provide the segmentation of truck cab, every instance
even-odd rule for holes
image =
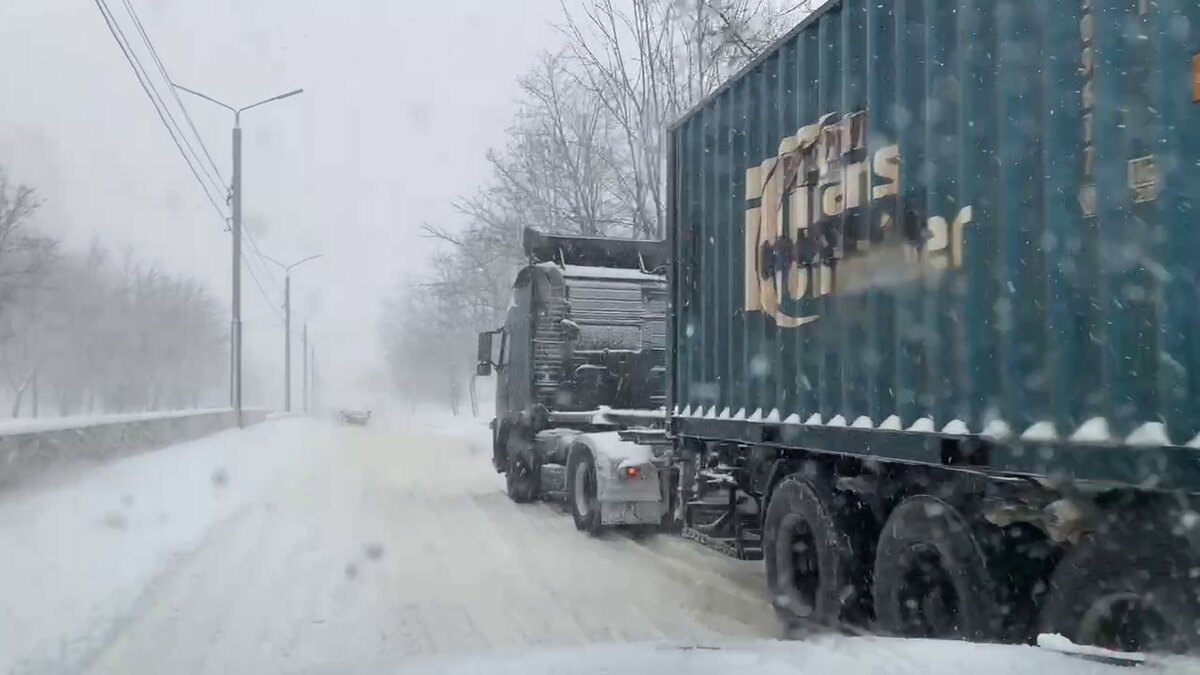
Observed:
[[[545,235],[529,228],[523,238],[527,264],[517,273],[503,327],[479,335],[477,372],[482,375],[496,373],[496,408],[493,423],[493,466],[506,476],[508,495],[518,502],[556,494],[576,500],[587,530],[604,525],[656,522],[663,516],[657,469],[645,446],[620,439],[620,431],[661,429],[665,417],[666,251],[662,242]]]

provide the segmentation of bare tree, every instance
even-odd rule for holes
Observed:
[[[427,278],[407,280],[386,303],[380,327],[395,385],[408,397],[433,385],[444,392],[455,410],[462,380],[471,374],[474,334],[502,322],[514,272],[521,262],[520,235],[527,226],[550,232],[598,236],[662,237],[665,230],[665,132],[670,121],[717,86],[723,77],[752,59],[793,20],[809,9],[807,0],[782,8],[776,0],[584,0],[577,11],[565,11],[560,28],[568,43],[562,54],[544,53],[520,82],[521,100],[504,146],[486,151],[493,179],[453,205],[465,221],[456,227],[423,225],[423,233],[442,244]]]
[[[223,377],[227,346],[221,305],[203,286],[192,280],[177,278],[127,255],[120,266],[111,265],[105,251],[95,244],[85,255],[61,254],[45,267],[39,283],[18,290],[0,317],[0,366],[10,390],[8,399],[13,417],[20,415],[31,391],[40,383],[56,404],[60,414],[193,408],[224,399]]]
[[[808,2],[796,3],[785,9],[768,0],[593,0],[574,14],[565,8],[561,28],[578,67],[571,71],[581,86],[594,93],[619,131],[614,146],[622,198],[632,205],[635,237],[663,237],[665,222],[665,135],[668,124],[685,110],[715,88],[723,78],[755,57],[782,31],[785,24],[810,10]]]
[[[567,68],[570,63],[558,54],[542,53],[535,67],[519,80],[522,96],[516,117],[508,130],[508,143],[502,148],[488,150],[485,156],[492,169],[493,179],[490,184],[455,205],[469,219],[472,228],[492,230],[492,237],[515,244],[523,227],[531,226],[548,231],[577,233],[587,236],[631,233],[629,210],[615,190],[617,177],[611,155],[612,123],[594,92],[580,86]]]
[[[0,313],[15,294],[37,285],[41,281],[46,269],[54,258],[57,250],[57,243],[31,229],[31,221],[42,203],[34,189],[23,184],[12,184],[4,167],[0,166]]]

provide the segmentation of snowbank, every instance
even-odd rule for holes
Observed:
[[[58,417],[21,418],[0,420],[0,436],[37,432],[80,428],[105,424],[121,423],[174,418],[228,412],[232,410],[227,408],[209,408],[205,409],[116,414],[87,415]]]
[[[105,461],[152,448],[199,438],[236,425],[236,417],[232,409],[211,409],[207,410],[176,411],[114,415],[0,421],[0,487],[13,485],[40,474],[75,463]],[[242,419],[248,424],[260,423],[266,416],[265,410],[244,410]]]
[[[98,467],[70,483],[34,494],[9,494],[0,500],[0,651],[0,672],[74,670],[106,637],[132,607],[141,592],[176,558],[196,547],[214,523],[235,514],[272,483],[300,465],[303,454],[313,452],[312,437],[326,427],[309,419],[277,420],[243,430],[229,430],[201,440],[143,454]]]

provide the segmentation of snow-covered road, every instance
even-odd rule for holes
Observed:
[[[0,598],[0,672],[188,673],[287,672],[321,665],[404,660],[408,656],[646,640],[709,642],[774,636],[777,630],[752,563],[738,563],[673,540],[637,542],[618,536],[588,539],[554,505],[515,505],[504,496],[502,479],[493,472],[478,430],[383,419],[368,428],[343,428],[312,420],[290,418],[125,460],[40,492],[0,496]]]

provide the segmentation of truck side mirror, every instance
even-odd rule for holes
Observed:
[[[490,376],[492,372],[492,366],[493,332],[483,332],[478,334],[476,376]]]

